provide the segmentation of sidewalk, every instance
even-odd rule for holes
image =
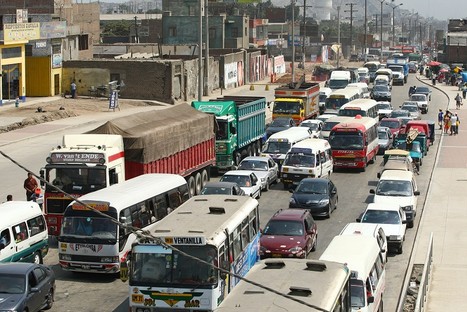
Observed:
[[[458,114],[461,124],[459,128],[459,134],[454,136],[442,135],[440,151],[436,161],[424,210],[414,248],[414,263],[423,263],[425,260],[430,234],[433,233],[434,246],[433,251],[433,269],[428,291],[425,311],[467,311],[467,302],[462,295],[467,279],[467,237],[466,233],[467,223],[467,106],[462,106],[460,110],[456,110],[454,98],[459,92],[456,87],[438,83],[434,86],[447,94],[450,99],[448,109]],[[431,85],[430,81],[426,77],[421,77],[421,81]]]

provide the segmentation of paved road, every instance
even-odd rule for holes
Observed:
[[[85,274],[76,274],[62,271],[58,266],[56,244],[44,261],[53,267],[57,275],[57,293],[55,306],[51,311],[95,311],[98,306],[100,311],[128,311],[128,286],[112,276]],[[330,241],[343,227],[346,223],[354,221],[363,210],[370,200],[369,189],[376,185],[376,173],[380,170],[381,156],[375,164],[370,165],[366,172],[342,171],[333,174],[332,179],[337,186],[339,193],[339,208],[335,211],[330,219],[318,220],[319,238],[317,251],[310,254],[309,258],[318,259]],[[45,124],[40,128],[26,128],[13,133],[0,135],[0,143],[3,143],[2,150],[36,172],[43,164],[49,150],[54,146],[60,143],[61,137],[64,133],[81,133],[95,127],[102,122],[99,116],[94,116],[91,120],[87,119],[87,123],[83,123],[83,119],[73,119]],[[391,255],[388,264],[388,278],[384,303],[387,311],[394,311],[396,306],[411,251],[410,247],[413,243],[416,233],[416,227],[407,231],[407,237],[405,249],[403,255]],[[282,184],[274,185],[268,193],[264,193],[260,200],[261,210],[261,220],[263,227],[274,212],[281,208],[287,208],[290,194],[282,189]],[[0,185],[5,193],[12,193],[17,199],[24,196],[20,186],[24,178],[25,173],[4,159],[0,159],[0,168],[5,175],[13,178],[0,180]],[[431,171],[434,163],[434,151],[437,147],[438,139],[432,148],[421,169],[421,175],[417,177],[419,187],[422,192],[419,202],[418,212],[422,209]],[[432,107],[428,115],[428,119],[434,119],[438,107],[446,107],[445,98],[442,94],[434,92],[433,96]],[[229,95],[264,95],[271,99],[273,91],[265,91],[263,86],[256,86],[255,91],[249,91],[246,87]],[[396,86],[393,90],[393,104],[398,106],[407,96],[407,87]],[[14,143],[8,143],[33,135],[39,131],[46,132],[39,137]],[[408,85],[416,84],[414,77],[410,77]]]

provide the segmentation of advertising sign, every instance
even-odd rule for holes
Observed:
[[[23,41],[34,40],[40,39],[40,23],[16,23],[12,24],[4,24],[4,43],[9,44]]]
[[[224,65],[224,86],[226,86],[226,87],[231,84],[236,84],[237,82],[238,69],[237,62],[232,62],[234,63],[229,63]]]
[[[52,59],[52,68],[58,68],[62,67],[62,54],[60,53],[56,54],[53,54]]]
[[[40,38],[43,39],[61,38],[65,38],[66,36],[66,21],[55,21],[53,22],[44,22],[40,24]]]

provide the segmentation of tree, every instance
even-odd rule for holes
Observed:
[[[110,21],[105,23],[102,28],[102,35],[106,37],[119,36],[129,36],[130,32],[130,28],[133,24],[133,21],[122,20],[120,21]]]

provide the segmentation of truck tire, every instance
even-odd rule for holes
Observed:
[[[196,195],[200,195],[202,188],[202,184],[201,173],[199,172],[198,171],[195,175],[195,189]]]
[[[188,184],[189,192],[191,197],[195,196],[196,189],[195,182],[195,178],[192,176],[190,176],[187,182]]]
[[[202,188],[204,188],[204,187],[209,180],[209,175],[207,169],[203,169],[201,174]]]

